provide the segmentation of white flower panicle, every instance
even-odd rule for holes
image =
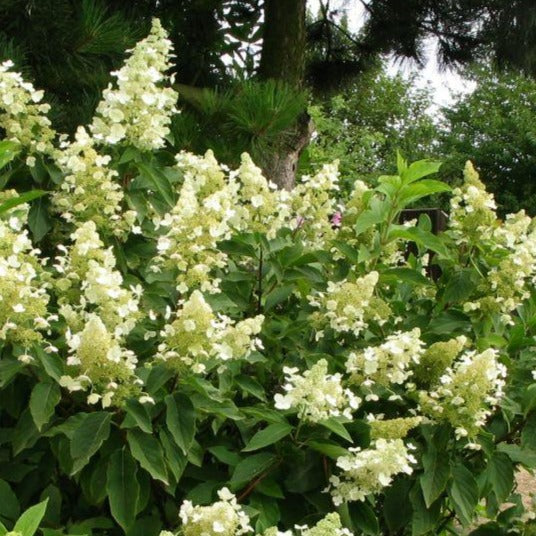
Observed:
[[[349,454],[338,458],[336,464],[341,471],[338,475],[330,476],[331,492],[334,504],[339,505],[344,502],[359,501],[364,501],[367,496],[380,492],[383,488],[391,484],[394,476],[401,473],[409,474],[413,472],[412,464],[416,463],[415,457],[409,452],[412,447],[406,444],[400,439],[389,440],[377,439],[368,449],[353,448],[349,449]]]
[[[334,193],[339,190],[338,181],[339,176],[338,167],[338,160],[330,164],[325,164],[319,172],[313,176],[304,176],[291,193],[291,202],[293,222],[291,224],[294,228],[299,228],[304,233],[306,242],[319,249],[323,248],[336,234],[331,222],[331,217],[336,210],[336,200]]]
[[[0,340],[28,347],[42,338],[41,331],[49,328],[50,319],[47,309],[49,299],[44,271],[39,258],[40,251],[34,248],[26,230],[20,230],[25,220],[28,208],[26,204],[25,208],[17,207],[5,213],[6,220],[0,218]],[[11,193],[12,198],[18,194]]]
[[[285,394],[275,394],[275,408],[284,410],[293,408],[297,410],[299,419],[311,422],[318,422],[333,417],[342,416],[352,420],[352,414],[360,405],[361,399],[354,395],[352,391],[343,387],[341,374],[328,375],[328,364],[325,359],[321,359],[302,375],[298,374],[298,369],[285,367],[284,370],[286,383],[283,387]]]
[[[66,340],[70,353],[66,364],[75,367],[79,373],[76,377],[65,375],[60,380],[60,384],[71,391],[84,390],[91,388],[92,392],[88,397],[88,403],[96,403],[100,401],[103,407],[107,407],[115,403],[119,404],[128,397],[138,393],[141,383],[135,376],[135,371],[137,360],[133,352],[122,347],[120,338],[109,331],[99,316],[90,312],[85,319],[85,325],[82,331],[74,334],[67,328]]]
[[[56,133],[51,127],[51,123],[47,116],[50,109],[49,104],[41,103],[44,94],[42,90],[37,91],[31,83],[25,82],[21,74],[13,70],[14,63],[8,60],[0,64],[0,127],[5,131],[6,139],[18,142],[30,153],[52,154],[54,150],[53,143]],[[31,166],[33,161],[31,156],[28,162]]]
[[[95,148],[95,141],[91,138],[83,127],[79,127],[75,135],[75,142],[66,143],[62,151],[58,152],[56,160],[65,177],[58,190],[52,195],[53,208],[68,222],[78,226],[89,220],[94,222],[99,233],[108,234],[123,235],[134,222],[136,214],[132,211],[122,212],[122,203],[124,196],[122,188],[115,180],[118,175],[117,171],[113,170],[108,167],[111,160],[111,156],[99,154]]]
[[[424,351],[424,344],[420,339],[420,328],[415,328],[410,332],[398,332],[387,337],[386,341],[379,346],[366,348],[359,352],[351,352],[346,363],[346,370],[351,376],[351,381],[362,384],[367,387],[377,384],[388,388],[391,384],[402,384],[413,374],[412,366],[419,363],[420,357]]]
[[[194,506],[191,501],[186,500],[181,504],[179,515],[182,523],[181,532],[182,536],[239,536],[254,531],[250,525],[250,520],[248,516],[237,502],[236,497],[227,488],[223,488],[217,492],[220,500],[208,506]]]
[[[241,157],[241,164],[237,171],[231,173],[231,178],[236,177],[240,184],[239,196],[240,204],[240,228],[252,232],[266,233],[269,239],[275,238],[277,231],[282,228],[289,218],[290,212],[290,194],[284,190],[278,190],[276,185],[265,178],[260,168],[255,165],[248,154],[244,153]]]
[[[464,182],[462,186],[454,189],[450,202],[451,211],[449,221],[450,231],[458,244],[466,243],[475,244],[491,238],[497,222],[495,211],[496,205],[492,194],[487,192],[471,162],[469,161],[465,164],[464,177]]]
[[[215,159],[212,152],[208,151],[204,157],[198,157],[184,152],[177,156],[178,167],[183,172],[184,178],[177,203],[172,211],[156,222],[157,226],[166,229],[157,241],[158,256],[155,260],[154,270],[170,269],[176,272],[177,288],[182,294],[199,287],[204,292],[219,292],[219,281],[213,274],[214,270],[224,268],[227,264],[227,255],[218,249],[218,242],[231,237],[231,224],[236,216],[237,194],[237,184],[233,181],[226,182],[224,172]]]
[[[466,351],[440,378],[438,384],[429,391],[420,391],[419,396],[421,412],[437,420],[449,422],[455,429],[457,437],[474,437],[485,423],[493,407],[502,399],[506,373],[506,367],[497,360],[498,352],[490,348],[481,353],[474,351]]]
[[[171,68],[172,44],[158,19],[153,19],[151,31],[147,38],[137,43],[130,56],[120,70],[111,74],[117,78],[117,87],[113,88],[111,84],[103,91],[103,99],[99,104],[90,129],[96,140],[112,145],[122,142],[128,143],[144,151],[158,149],[164,146],[166,137],[170,131],[171,115],[176,112],[177,93],[170,87],[165,87],[174,81],[164,73]]]
[[[321,313],[328,321],[331,328],[337,332],[350,332],[357,336],[367,327],[367,309],[372,298],[379,276],[377,272],[373,271],[363,277],[357,279],[353,282],[346,280],[338,282],[329,282],[326,292],[321,292],[309,297],[309,301],[312,306],[320,309]]]
[[[526,299],[530,296],[529,285],[534,283],[536,279],[536,231],[533,220],[526,215],[523,210],[515,214],[511,214],[506,217],[506,221],[495,229],[493,234],[494,242],[490,255],[496,258],[489,271],[485,280],[481,284],[479,289],[484,295],[477,300],[465,303],[464,307],[466,311],[479,310],[487,314],[500,313],[503,320],[507,323],[511,323],[511,313]]]
[[[253,351],[262,347],[261,341],[255,336],[260,333],[264,317],[260,315],[234,323],[231,319],[223,315],[216,315],[201,293],[196,289],[187,300],[182,302],[174,320],[170,323],[166,324],[161,333],[163,340],[158,349],[157,359],[163,360],[170,366],[180,371],[188,369],[195,373],[203,373],[206,369],[207,362],[211,359],[218,359],[222,361],[245,358]]]
[[[61,247],[65,255],[57,257],[55,267],[59,275],[56,285],[60,296],[60,312],[65,318],[72,329],[80,328],[84,324],[88,307],[98,314],[108,329],[118,337],[125,337],[134,327],[140,316],[139,303],[141,287],[127,289],[123,287],[123,279],[116,267],[116,260],[112,248],[105,248],[97,232],[95,222],[89,221],[78,227],[71,237],[74,243],[68,248]]]
[[[60,314],[67,324],[66,337],[69,353],[67,364],[74,369],[72,373],[61,378],[61,384],[72,391],[92,389],[87,401],[94,403],[101,401],[103,406],[117,405],[130,396],[141,394],[141,381],[135,375],[136,358],[132,352],[124,348],[124,341],[140,317],[139,302],[141,288],[124,289],[122,276],[115,268],[116,260],[111,248],[106,249],[97,232],[95,222],[89,221],[80,226],[71,236],[74,242],[69,248],[62,247],[63,255],[56,258],[55,266],[57,273],[56,287]]]
[[[353,533],[349,529],[343,528],[341,522],[339,514],[334,512],[328,514],[315,525],[311,527],[295,525],[295,534],[302,536],[353,536]],[[264,532],[262,536],[293,536],[293,532],[289,530],[284,532],[279,531],[276,527],[271,527]]]

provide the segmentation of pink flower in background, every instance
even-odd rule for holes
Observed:
[[[331,224],[337,227],[340,227],[342,220],[342,212],[338,211],[336,212],[335,212],[331,218]]]

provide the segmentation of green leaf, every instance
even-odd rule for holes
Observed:
[[[263,386],[258,382],[254,379],[249,376],[245,375],[239,375],[234,378],[235,383],[244,391],[250,394],[256,398],[262,401],[266,401],[265,392]]]
[[[35,241],[39,242],[52,227],[52,221],[48,209],[49,203],[48,198],[38,198],[31,206],[28,216],[28,225],[31,231]]]
[[[14,430],[11,442],[12,444],[13,454],[16,455],[25,449],[30,448],[36,443],[39,438],[39,432],[35,425],[29,409],[28,407],[19,417]]]
[[[448,490],[449,496],[460,519],[464,525],[470,524],[473,517],[475,508],[478,503],[479,496],[477,483],[470,470],[463,465],[459,464],[452,467],[452,476],[453,478]]]
[[[218,445],[219,446],[210,447],[207,449],[216,459],[229,466],[234,467],[242,460],[241,456],[237,453],[230,450],[224,446]]]
[[[26,510],[17,521],[13,529],[13,532],[17,532],[22,534],[22,536],[33,536],[37,530],[45,514],[48,502],[48,498],[38,504]]]
[[[56,406],[59,402],[61,398],[61,392],[57,383],[50,381],[49,381],[36,384],[32,391],[29,405],[32,416],[38,430],[40,431],[44,425],[48,423],[54,412]]]
[[[150,473],[152,477],[163,482],[167,485],[169,484],[168,479],[163,450],[160,442],[154,437],[139,430],[129,430],[127,434],[127,439],[132,455],[140,464],[144,469]]]
[[[38,359],[49,376],[58,382],[64,373],[63,368],[64,362],[61,357],[56,354],[50,353],[45,352],[39,345],[34,345],[34,351]]]
[[[292,426],[287,423],[274,423],[256,433],[251,439],[243,450],[245,452],[258,450],[274,443],[289,435],[292,430]]]
[[[424,230],[418,227],[408,227],[393,225],[388,234],[389,239],[398,238],[404,239],[411,242],[415,242],[419,246],[436,253],[442,257],[448,259],[452,256],[441,236],[435,236],[432,232]]]
[[[8,483],[4,480],[0,480],[0,516],[14,522],[18,518],[20,513],[20,509],[19,502],[15,494]]]
[[[327,441],[309,440],[306,444],[312,448],[312,449],[325,455],[332,459],[336,459],[342,456],[348,455],[348,450],[335,443],[331,443]]]
[[[294,289],[294,285],[287,285],[278,287],[266,295],[264,303],[264,311],[269,311],[277,305],[288,299],[288,298],[292,293]]]
[[[426,506],[429,508],[441,494],[445,489],[450,476],[450,468],[448,456],[445,452],[437,448],[433,445],[429,444],[427,451],[422,455],[422,461],[424,472],[420,478],[421,487]]]
[[[5,387],[15,376],[25,366],[17,359],[2,359],[0,362],[0,387]]]
[[[499,504],[504,502],[509,496],[512,490],[514,483],[514,475],[513,464],[507,455],[499,452],[494,454],[489,460],[487,470],[487,478],[497,498]]]
[[[424,501],[420,487],[416,484],[410,492],[409,496],[413,510],[412,521],[412,536],[418,536],[430,533],[435,527],[440,518],[441,506],[441,501],[439,500],[434,503],[428,509]]]
[[[6,535],[8,532],[7,528],[5,526],[1,521],[0,523],[0,536],[6,536]]]
[[[396,533],[403,527],[407,526],[411,520],[412,512],[412,507],[408,500],[408,497],[412,483],[409,479],[396,479],[390,487],[386,490],[384,499],[383,512],[386,523],[390,533]]]
[[[372,198],[370,204],[370,208],[363,211],[356,220],[354,228],[357,236],[375,225],[385,221],[389,212],[390,204],[377,198]]]
[[[252,480],[269,469],[277,460],[277,456],[274,454],[265,452],[267,453],[259,453],[248,457],[243,460],[236,466],[230,481],[231,486],[236,489]]]
[[[171,472],[177,483],[178,483],[186,467],[188,462],[187,458],[177,446],[169,433],[165,429],[161,429],[159,435],[164,451],[167,466]]]
[[[395,284],[402,282],[420,285],[432,285],[433,283],[426,277],[419,272],[419,271],[408,268],[393,268],[385,270],[381,273],[379,278],[382,283],[387,284]]]
[[[126,532],[132,525],[135,519],[140,490],[139,484],[136,477],[137,473],[137,465],[125,448],[124,448],[113,453],[108,464],[106,489],[110,506],[110,510],[114,518]]]
[[[4,167],[11,161],[20,153],[21,149],[21,145],[15,142],[8,140],[2,140],[0,143],[0,170]]]
[[[350,435],[342,423],[337,420],[333,417],[317,422],[322,426],[326,428],[344,439],[352,443],[353,441]]]
[[[94,412],[86,415],[74,432],[70,447],[70,453],[73,460],[73,474],[77,472],[81,469],[88,463],[90,458],[95,454],[109,435],[110,429],[111,414],[107,412]]]
[[[32,190],[21,194],[16,197],[13,197],[7,200],[0,204],[0,214],[1,214],[13,208],[22,204],[27,203],[33,200],[48,194],[48,192],[41,190]]]
[[[521,434],[521,445],[524,449],[531,450],[536,452],[536,412],[532,411],[529,415],[526,421]]]
[[[354,526],[359,529],[365,534],[373,536],[379,534],[379,525],[377,517],[371,507],[365,502],[354,502],[348,505],[349,514]]]
[[[158,169],[144,163],[137,163],[137,165],[142,174],[141,176],[143,182],[139,181],[142,187],[149,187],[153,192],[158,193],[168,206],[171,208],[175,206],[173,188],[167,176]]]
[[[152,432],[152,426],[151,419],[149,415],[145,406],[138,401],[133,399],[129,399],[126,403],[125,406],[127,413],[135,422],[140,429],[144,432],[151,434]]]
[[[196,427],[196,419],[195,410],[193,405],[189,398],[181,394],[167,395],[165,399],[166,409],[166,424],[174,440],[185,455],[192,444],[195,435]]]
[[[406,169],[401,173],[401,177],[405,184],[409,184],[420,179],[424,177],[438,172],[442,164],[441,162],[424,159],[419,161],[414,162]]]
[[[446,192],[451,190],[450,186],[443,182],[430,179],[427,179],[404,186],[400,191],[401,208],[409,205],[424,197],[432,195],[436,193]]]
[[[466,302],[474,290],[476,286],[475,282],[473,280],[473,271],[469,269],[463,269],[456,272],[449,280],[445,288],[442,298],[442,303],[449,303],[447,304]]]

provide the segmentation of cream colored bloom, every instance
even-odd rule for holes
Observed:
[[[191,501],[184,501],[181,506],[179,514],[182,524],[181,529],[183,536],[239,536],[253,531],[249,518],[238,503],[235,496],[226,488],[222,488],[218,493],[220,500],[208,506],[194,506]]]
[[[25,82],[20,73],[13,71],[14,64],[10,61],[6,61],[0,64],[0,126],[5,132],[6,139],[18,142],[30,153],[41,153],[51,155],[54,150],[53,143],[56,133],[51,127],[51,123],[47,116],[51,106],[41,103],[43,96],[43,91],[37,91],[31,83]],[[35,163],[35,157],[27,162],[30,166]]]
[[[151,31],[148,37],[137,43],[122,68],[112,74],[118,80],[115,89],[111,84],[103,91],[103,99],[99,104],[90,130],[97,141],[113,145],[123,142],[130,144],[144,151],[154,150],[164,146],[166,137],[170,131],[169,127],[172,114],[177,112],[176,106],[177,94],[171,87],[166,86],[173,81],[165,73],[171,68],[172,44],[158,19],[153,19]]]
[[[349,449],[349,454],[338,458],[336,464],[340,471],[337,475],[333,475],[330,479],[332,499],[335,505],[339,505],[344,502],[359,501],[364,501],[368,495],[376,494],[391,483],[394,476],[401,473],[409,474],[413,472],[412,464],[416,463],[416,458],[408,451],[412,448],[400,439],[386,440],[381,438],[374,441],[368,449],[353,448]]]
[[[298,417],[304,421],[317,422],[333,417],[342,416],[348,419],[352,419],[352,413],[359,407],[361,400],[348,389],[344,388],[342,384],[342,376],[338,374],[328,375],[328,364],[325,359],[321,359],[302,375],[298,374],[298,369],[285,367],[284,370],[286,383],[283,387],[285,394],[275,394],[275,408],[283,410],[294,408],[298,411]]]
[[[245,358],[253,351],[261,347],[261,341],[256,337],[260,332],[264,318],[262,315],[236,322],[225,316],[215,314],[210,306],[205,300],[201,292],[196,290],[189,298],[181,303],[173,321],[165,325],[161,333],[162,341],[158,348],[157,359],[163,360],[170,366],[178,370],[190,370],[195,373],[204,373],[208,361],[212,359],[224,361]]]

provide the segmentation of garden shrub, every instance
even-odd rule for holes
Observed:
[[[536,467],[536,304],[533,293],[536,270],[536,226],[523,212],[498,220],[493,200],[468,162],[463,185],[452,192],[449,229],[436,236],[427,217],[400,225],[400,211],[427,196],[450,189],[430,176],[440,168],[434,161],[398,162],[398,174],[379,177],[376,188],[357,181],[350,199],[339,198],[337,165],[325,165],[314,177],[304,177],[292,193],[275,189],[246,154],[237,170],[221,167],[210,152],[202,156],[169,152],[170,123],[176,96],[165,73],[171,48],[157,20],[149,37],[135,47],[99,106],[95,120],[70,140],[51,131],[41,94],[4,63],[0,69],[0,124],[6,138],[0,145],[3,190],[0,200],[0,534],[32,536],[40,522],[43,535],[96,534],[156,535],[162,530],[189,536],[235,536],[252,533],[267,536],[347,536],[351,534],[439,534],[484,522],[473,534],[530,533],[533,512],[524,508],[513,477],[518,467]],[[17,523],[21,510],[31,507],[33,513]]]

